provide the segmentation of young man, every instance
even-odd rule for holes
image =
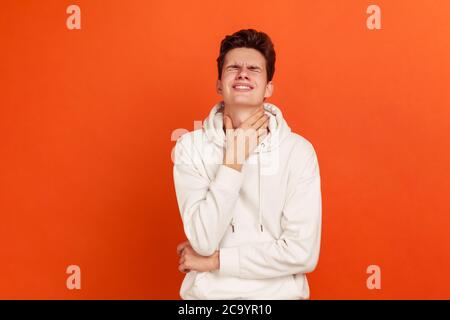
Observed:
[[[310,294],[305,274],[314,270],[318,261],[320,245],[322,206],[319,167],[315,150],[310,142],[301,136],[292,132],[278,107],[264,101],[272,95],[273,87],[272,80],[275,68],[275,53],[271,39],[264,33],[247,28],[225,37],[221,43],[218,65],[217,91],[224,99],[214,106],[203,123],[203,128],[186,134],[179,138],[174,149],[174,185],[185,233],[188,240],[178,245],[179,271],[187,273],[181,286],[180,295],[182,299],[308,299]]]

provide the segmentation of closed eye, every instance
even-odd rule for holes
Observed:
[[[261,71],[261,68],[257,66],[249,66],[248,69],[252,71],[259,72]]]
[[[258,73],[262,72],[262,69],[258,66],[248,66],[248,70],[249,70],[253,72],[258,72]],[[226,68],[227,72],[229,70],[233,71],[241,68],[241,66],[237,65],[229,65],[231,66],[227,66]]]
[[[237,69],[240,67],[237,65],[231,65],[227,67],[227,70],[233,69]]]

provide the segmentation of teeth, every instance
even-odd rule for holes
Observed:
[[[235,88],[242,89],[250,89],[250,87],[248,86],[243,86],[237,85],[239,86],[235,86]]]

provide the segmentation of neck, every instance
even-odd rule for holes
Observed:
[[[231,117],[233,124],[233,128],[237,128],[246,120],[257,110],[255,109],[263,108],[263,104],[254,106],[250,106],[234,105],[226,104],[225,102],[224,107],[224,115],[228,115]]]

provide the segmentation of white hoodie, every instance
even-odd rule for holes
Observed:
[[[226,138],[223,128],[223,102],[218,102],[203,123],[203,128],[185,134],[177,140],[174,150],[174,166],[173,170],[175,189],[185,233],[193,249],[200,255],[208,256],[219,250],[220,270],[205,272],[192,271],[187,273],[181,286],[180,295],[182,299],[310,299],[309,287],[305,274],[314,270],[318,261],[320,246],[322,206],[319,167],[315,150],[310,142],[292,131],[284,119],[279,108],[272,104],[264,103],[265,112],[269,117],[269,134],[248,158],[240,172],[222,164]]]

